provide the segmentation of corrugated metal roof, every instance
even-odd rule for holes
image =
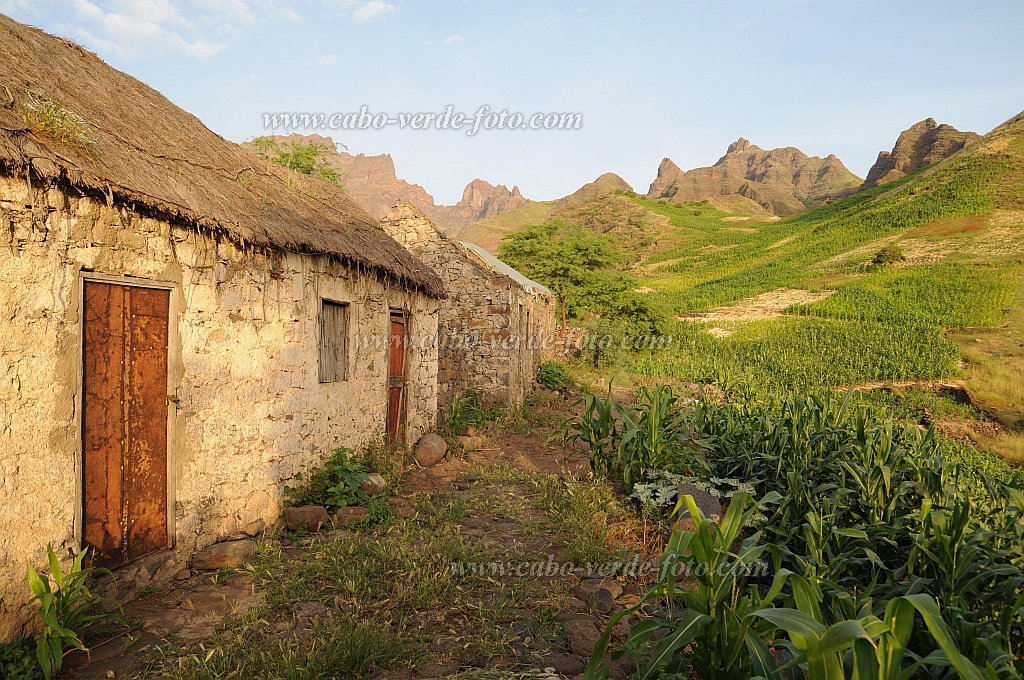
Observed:
[[[516,281],[528,291],[532,293],[538,293],[550,296],[551,292],[548,288],[530,279],[506,263],[500,260],[492,254],[475,244],[467,242],[460,242],[460,244],[469,249],[482,259],[489,266]]]

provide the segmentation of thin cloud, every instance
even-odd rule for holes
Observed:
[[[160,51],[178,52],[199,59],[205,59],[227,49],[231,40],[240,36],[257,22],[257,18],[241,0],[217,0],[201,2],[194,0],[112,0],[105,2],[86,0],[72,0],[72,14],[75,20],[74,32],[87,43],[123,57],[133,57]],[[288,11],[275,14],[280,18],[294,19],[297,15]]]
[[[389,14],[395,12],[396,8],[392,5],[382,0],[373,0],[356,9],[352,14],[353,20],[360,24],[364,24]]]
[[[460,35],[453,35],[444,39],[443,44],[446,46],[450,46],[459,42],[463,40]]]

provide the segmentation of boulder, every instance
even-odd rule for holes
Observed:
[[[595,618],[569,620],[563,624],[568,640],[570,650],[581,657],[590,658],[593,652],[595,645],[601,634]]]
[[[222,568],[240,568],[253,559],[255,551],[255,541],[245,539],[214,544],[196,553],[192,558],[192,570],[218,570]]]
[[[571,677],[583,672],[587,663],[581,656],[556,652],[552,652],[541,659],[541,664],[546,668],[553,668],[555,672],[562,676]]]
[[[574,593],[575,597],[584,602],[588,602],[597,595],[600,590],[606,590],[613,601],[623,594],[623,588],[621,584],[614,579],[585,579],[575,588]]]
[[[417,464],[423,467],[429,467],[436,464],[443,459],[447,451],[448,446],[444,438],[435,433],[430,433],[423,436],[417,443],[415,447],[414,454]]]
[[[284,510],[284,518],[287,529],[293,531],[306,530],[304,531],[314,532],[319,530],[321,526],[330,523],[330,518],[325,508],[321,506],[300,506],[298,507],[286,507]]]
[[[720,519],[722,512],[722,508],[720,503],[717,498],[706,492],[688,483],[682,483],[679,488],[677,494],[677,498],[681,498],[685,495],[692,496],[699,510],[707,517],[717,523]],[[681,519],[690,517],[689,510],[685,504],[680,507],[678,518]]]
[[[334,519],[334,523],[336,527],[343,527],[365,520],[368,514],[368,509],[364,507],[345,507],[337,510]]]
[[[378,473],[370,473],[360,486],[361,490],[371,496],[377,495],[385,491],[387,484],[386,480]]]

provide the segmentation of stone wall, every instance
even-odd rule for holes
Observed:
[[[244,250],[229,241],[89,198],[37,186],[30,195],[26,180],[0,176],[0,641],[27,634],[34,618],[22,607],[30,593],[22,580],[28,561],[42,570],[47,542],[65,559],[80,548],[80,509],[81,289],[83,271],[171,283],[170,383],[180,400],[169,419],[174,548],[134,563],[118,571],[118,581],[129,586],[177,572],[194,552],[260,519],[270,524],[278,517],[284,483],[335,446],[357,447],[384,432],[389,308],[409,311],[412,337],[433,337],[437,331],[437,300],[320,256]],[[408,349],[408,440],[434,429],[437,410],[437,347],[423,342]],[[319,384],[319,307],[322,298],[350,303],[348,380]],[[357,336],[386,338],[384,343],[353,341]]]
[[[439,346],[438,405],[443,412],[455,396],[470,388],[482,390],[491,397],[507,403],[520,404],[532,385],[537,367],[551,347],[554,328],[554,303],[549,293],[529,289],[518,281],[494,268],[469,248],[446,236],[412,205],[406,202],[398,202],[380,224],[392,237],[439,274],[445,286],[446,298],[440,302],[439,321]]]

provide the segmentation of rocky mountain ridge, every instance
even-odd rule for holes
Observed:
[[[950,125],[937,123],[932,117],[915,124],[901,133],[891,151],[880,151],[875,163],[869,171],[861,189],[868,189],[897,179],[931,164],[941,161],[980,139],[981,136],[973,132],[962,132]]]
[[[827,201],[838,200],[856,191],[862,180],[848,170],[834,154],[826,157],[808,156],[794,147],[763,150],[742,137],[728,146],[726,154],[712,166],[683,171],[669,157],[663,160],[647,194],[650,199],[665,199],[675,202],[693,202],[707,200],[721,210],[755,215],[791,215]]]
[[[338,151],[327,156],[327,164],[341,174],[345,191],[375,219],[382,219],[397,201],[406,200],[417,208],[436,225],[447,232],[458,232],[468,224],[513,210],[532,202],[522,196],[517,185],[510,190],[504,185],[493,185],[483,179],[475,179],[466,186],[461,200],[454,205],[439,205],[425,188],[398,178],[392,156],[388,154],[369,156]],[[337,148],[332,137],[294,134],[277,138],[280,143],[315,143]]]

